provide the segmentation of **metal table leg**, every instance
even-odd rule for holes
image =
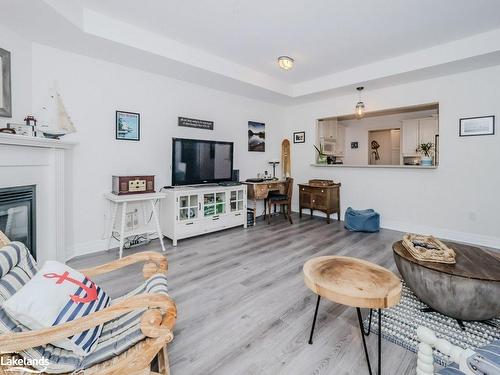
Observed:
[[[318,295],[315,312],[314,315],[312,327],[310,335],[309,342],[308,342],[311,346],[313,343],[313,335],[316,321],[318,312],[319,305],[320,303],[321,297],[322,296]]]
[[[359,326],[361,334],[366,359],[369,372],[370,375],[372,375],[372,371],[371,367],[365,339],[365,336],[369,336],[371,332],[371,327],[372,309],[370,309],[370,313],[368,330],[367,333],[364,329],[360,308],[356,308],[357,312]],[[381,309],[378,309],[378,370],[377,375],[381,375],[381,365],[382,361],[381,354],[381,320],[382,316]]]

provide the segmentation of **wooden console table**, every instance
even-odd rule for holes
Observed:
[[[306,208],[310,209],[311,217],[313,217],[313,211],[316,210],[323,212],[327,215],[327,223],[330,223],[330,215],[336,213],[339,221],[340,219],[340,191],[341,183],[327,186],[322,186],[311,184],[299,184],[299,216],[302,217],[302,209]]]
[[[284,193],[285,185],[285,180],[268,180],[270,181],[256,182],[244,182],[247,186],[247,198],[253,201],[253,217],[254,221],[253,224],[255,227],[256,221],[256,204],[257,200],[262,200],[267,199],[268,195],[270,191],[279,191],[280,193]]]

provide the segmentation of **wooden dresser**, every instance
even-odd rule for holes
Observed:
[[[310,210],[312,218],[314,209],[323,212],[327,215],[327,223],[330,223],[330,215],[336,213],[339,221],[340,219],[340,188],[341,184],[339,183],[331,185],[321,185],[308,183],[306,184],[299,184],[299,214],[302,218],[302,210],[305,208]]]

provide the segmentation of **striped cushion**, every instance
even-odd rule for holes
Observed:
[[[49,366],[44,372],[49,373],[65,373],[88,368],[122,353],[145,338],[140,329],[140,318],[145,309],[128,313],[104,325],[95,350],[89,355],[85,357],[80,357],[69,351],[49,345],[42,346],[22,351],[21,356],[32,359],[40,359],[45,358],[49,360]],[[9,297],[36,274],[37,270],[36,264],[26,248],[22,243],[14,242],[0,249],[0,303]],[[124,298],[143,293],[160,293],[167,294],[167,280],[165,275],[154,275],[139,287],[126,295],[114,300],[110,304],[114,304]],[[28,329],[10,318],[0,305],[0,333],[28,331]]]
[[[85,358],[80,365],[78,369],[85,369],[120,354],[137,343],[145,338],[140,329],[140,319],[145,309],[128,313],[104,325],[103,330],[97,344],[95,351]],[[125,295],[112,301],[112,305],[127,297],[145,293],[159,293],[168,295],[167,279],[165,275],[161,274],[157,274],[145,281],[140,287]]]
[[[466,374],[456,368],[452,367],[446,367],[438,372],[437,374],[442,375],[464,375]]]
[[[470,369],[478,369],[473,373],[493,375],[500,374],[500,340],[497,340],[489,344],[475,350],[475,354],[467,358],[467,363]],[[458,366],[455,363],[439,371],[438,374],[443,375],[464,375],[463,371],[457,370]]]

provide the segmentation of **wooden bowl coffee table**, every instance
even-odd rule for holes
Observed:
[[[400,280],[395,274],[383,267],[361,259],[341,256],[323,256],[308,260],[303,267],[304,277],[306,286],[318,295],[309,342],[311,345],[321,296],[331,301],[356,308],[365,354],[370,375],[372,374],[365,338],[370,334],[372,309],[378,309],[378,374],[381,375],[381,309],[391,307],[399,303],[401,296],[402,285]],[[360,308],[370,308],[370,316],[368,332],[364,331]]]

